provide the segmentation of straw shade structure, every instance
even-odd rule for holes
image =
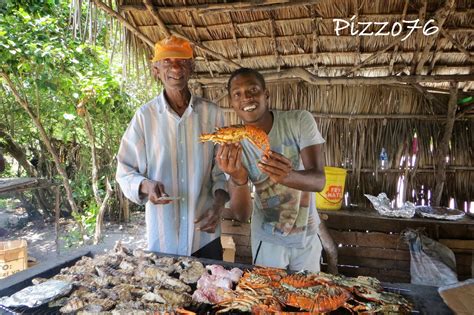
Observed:
[[[188,39],[195,45],[196,71],[191,83],[194,92],[214,101],[224,109],[228,124],[240,122],[229,107],[225,86],[229,73],[241,66],[260,70],[266,76],[270,93],[270,108],[283,110],[304,109],[312,112],[327,143],[325,147],[326,165],[345,166],[350,169],[347,186],[353,203],[366,203],[363,193],[377,194],[383,191],[394,197],[401,180],[405,188],[405,199],[412,200],[422,185],[433,194],[440,190],[440,203],[446,205],[452,196],[460,209],[464,203],[474,199],[474,167],[473,163],[474,123],[473,101],[462,103],[458,101],[473,95],[474,24],[474,8],[471,0],[392,0],[290,1],[286,0],[220,1],[188,0],[184,1],[140,0],[101,1],[91,0],[94,4],[124,25],[127,50],[131,56],[151,60],[152,44],[171,33]],[[388,149],[390,171],[379,172],[376,166],[381,147]],[[353,34],[368,26],[364,33],[377,32],[385,24],[384,36],[358,36]],[[354,23],[353,31],[350,27],[336,32],[337,19]],[[409,24],[402,22],[417,20],[422,27],[410,33]],[[424,25],[439,28],[436,33],[428,36],[422,32]],[[391,36],[395,23],[403,25],[399,36]]]

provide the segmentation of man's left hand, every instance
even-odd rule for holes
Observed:
[[[271,150],[268,155],[264,155],[261,160],[258,164],[258,166],[261,171],[269,176],[271,180],[277,183],[281,183],[289,176],[293,169],[291,162],[289,159],[282,155]]]
[[[193,222],[196,224],[201,222],[201,225],[196,228],[204,232],[210,233],[214,233],[221,219],[221,215],[224,210],[224,205],[214,204],[213,205],[213,206],[204,213],[198,218]]]

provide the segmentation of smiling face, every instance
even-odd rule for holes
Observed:
[[[269,114],[267,107],[267,100],[269,96],[269,92],[256,77],[254,74],[240,74],[231,79],[229,86],[229,96],[230,102],[237,114],[246,124],[257,125],[261,124],[266,115]]]
[[[167,58],[158,61],[153,64],[153,76],[161,81],[164,86],[165,90],[180,90],[187,89],[188,81],[193,71],[194,63],[192,59]]]

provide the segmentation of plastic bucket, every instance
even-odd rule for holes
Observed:
[[[333,167],[325,167],[326,183],[324,189],[320,192],[316,192],[316,205],[317,209],[326,210],[339,210],[341,207],[344,195],[344,189],[347,170],[345,169]]]

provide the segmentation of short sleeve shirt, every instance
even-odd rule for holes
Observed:
[[[306,247],[308,237],[317,233],[320,221],[315,206],[315,192],[305,192],[272,182],[269,177],[258,169],[257,164],[262,155],[262,151],[245,139],[242,143],[243,147],[243,163],[249,174],[249,178],[255,186],[254,199],[254,206],[252,216],[252,232],[256,239],[289,247],[300,248]],[[307,111],[294,110],[290,111],[272,111],[273,117],[273,124],[269,137],[271,150],[283,155],[291,161],[294,170],[304,170],[301,158],[301,150],[307,147],[325,142],[319,131],[313,116]]]

